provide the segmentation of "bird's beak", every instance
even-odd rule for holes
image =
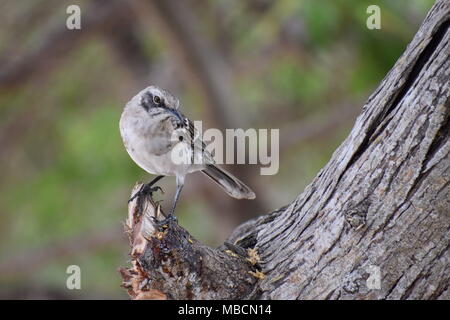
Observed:
[[[179,121],[180,126],[181,125],[184,125],[184,119],[183,117],[177,109],[173,109],[171,108],[167,110],[169,110],[169,112],[170,112],[176,116]]]

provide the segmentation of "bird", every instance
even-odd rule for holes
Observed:
[[[141,189],[132,196],[129,201],[143,194],[160,189],[159,187],[153,187],[161,178],[168,176],[175,176],[177,186],[171,210],[165,220],[176,220],[175,209],[184,185],[186,175],[200,171],[219,185],[230,196],[237,199],[255,199],[255,193],[245,184],[233,175],[217,165],[212,156],[205,148],[206,146],[192,122],[180,110],[180,101],[169,92],[157,86],[152,85],[138,92],[125,106],[121,115],[119,124],[121,136],[126,150],[133,161],[144,170],[156,177],[148,183],[143,185]]]

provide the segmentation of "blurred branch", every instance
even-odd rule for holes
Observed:
[[[295,145],[310,139],[315,139],[335,133],[337,129],[346,123],[353,123],[361,108],[355,103],[341,103],[328,109],[330,110],[325,120],[321,117],[316,120],[312,118],[303,119],[295,123],[290,124],[285,127],[280,129],[281,138],[280,139],[280,155]]]
[[[33,249],[27,252],[23,252],[16,256],[11,258],[6,262],[0,263],[0,274],[2,277],[9,276],[13,274],[23,274],[36,271],[36,269],[48,263],[53,260],[76,255],[81,253],[86,254],[87,252],[95,250],[101,247],[104,247],[123,242],[123,234],[118,226],[103,231],[87,232],[76,236],[70,239],[56,241],[46,246],[39,249]]]
[[[46,284],[44,285],[31,282],[32,283],[27,282],[22,284],[2,285],[0,289],[0,300],[73,300],[77,299],[90,300],[112,300],[120,298],[122,296],[107,291],[89,290],[82,290],[82,293],[77,290],[68,290],[65,286]]]
[[[137,25],[130,7],[128,4],[122,9],[128,12],[123,18],[114,21],[110,28],[102,33],[108,41],[119,63],[124,66],[124,70],[130,75],[131,81],[134,83],[135,87],[141,87],[145,85],[149,72],[151,64],[148,56],[145,51],[140,34],[137,29]],[[108,6],[110,2],[109,0],[95,0],[93,3],[95,10],[99,10],[104,6]]]
[[[270,12],[275,3],[274,1],[262,0],[250,0],[252,1],[234,2],[232,7],[229,2],[220,2],[220,1],[208,3],[210,12],[213,14],[213,22],[211,27],[215,28],[216,40],[217,46],[222,54],[228,61],[233,62],[238,57],[229,57],[233,52],[233,46],[241,35],[241,30],[253,30],[254,26]],[[242,11],[246,14],[246,19],[239,19],[239,17],[235,17],[237,11]],[[238,28],[235,24],[239,24]]]
[[[13,58],[15,57],[15,49],[23,44],[24,36],[25,35],[29,34],[29,30],[37,29],[39,24],[50,18],[55,11],[60,9],[58,5],[62,2],[55,0],[49,0],[44,3],[35,2],[33,3],[30,2],[30,7],[13,20],[11,18],[11,23],[6,23],[6,28],[9,32],[3,36],[2,42],[4,47],[1,52],[0,59],[0,64],[5,65]],[[3,12],[8,12],[8,4],[4,4],[0,9]],[[2,20],[3,24],[4,20]]]
[[[99,31],[103,31],[109,28],[120,20],[129,18],[131,12],[127,3],[120,1],[109,2],[109,6],[103,6],[96,10],[92,10],[83,18],[82,30],[68,30],[60,23],[54,26],[42,42],[40,46],[21,57],[14,63],[3,67],[0,71],[0,89],[17,86],[38,76],[41,77],[52,71],[58,64],[62,62],[64,57],[72,51],[84,39]]]
[[[240,119],[234,111],[235,107],[233,91],[231,87],[229,69],[223,58],[201,32],[201,28],[198,24],[198,20],[190,8],[185,1],[179,1],[168,0],[164,1],[150,1],[146,2],[134,1],[139,11],[143,10],[151,16],[150,20],[156,22],[163,32],[164,39],[171,49],[171,52],[177,57],[177,62],[181,62],[179,67],[184,70],[193,81],[206,99],[209,110],[207,110],[209,117],[215,125],[221,128],[230,128],[241,122]]]

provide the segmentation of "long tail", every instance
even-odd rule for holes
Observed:
[[[209,163],[202,172],[205,174],[217,183],[232,197],[239,199],[255,199],[255,193],[246,185],[237,178],[223,169]]]

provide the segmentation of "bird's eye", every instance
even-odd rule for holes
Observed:
[[[154,103],[159,105],[161,102],[161,98],[159,96],[155,95],[153,98]]]

